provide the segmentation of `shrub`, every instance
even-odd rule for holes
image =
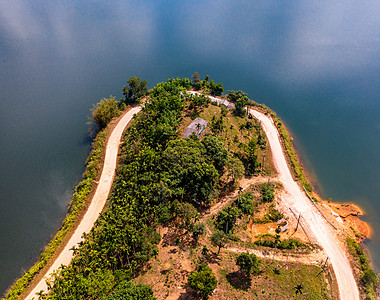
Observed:
[[[103,98],[98,104],[94,105],[94,106],[91,111],[92,113],[92,119],[98,126],[101,129],[105,128],[110,121],[121,113],[118,106],[118,102],[115,98],[111,96],[110,98]]]

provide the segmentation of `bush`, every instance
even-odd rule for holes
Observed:
[[[92,119],[98,126],[101,129],[105,128],[110,121],[115,117],[119,115],[120,115],[121,111],[119,110],[119,106],[118,102],[115,98],[111,96],[110,98],[103,98],[98,104],[94,105],[94,106],[91,111],[92,113]]]

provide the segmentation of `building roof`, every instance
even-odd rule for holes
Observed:
[[[205,120],[201,118],[196,118],[187,128],[183,136],[183,138],[187,138],[193,133],[199,137],[204,130],[207,126],[208,121]],[[199,123],[200,127],[198,125]]]

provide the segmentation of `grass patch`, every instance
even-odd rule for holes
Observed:
[[[223,269],[219,270],[219,284],[218,289],[221,295],[218,299],[296,299],[333,299],[329,290],[323,273],[317,276],[321,269],[320,267],[312,265],[306,265],[299,263],[287,263],[269,260],[261,260],[261,273],[257,276],[253,276],[247,277],[242,275],[232,263],[227,263],[223,265]],[[296,295],[296,285],[301,285],[301,294]]]

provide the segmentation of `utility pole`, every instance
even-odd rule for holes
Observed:
[[[297,231],[300,220],[301,214],[300,214],[298,218],[297,224],[295,229],[295,233]]]

